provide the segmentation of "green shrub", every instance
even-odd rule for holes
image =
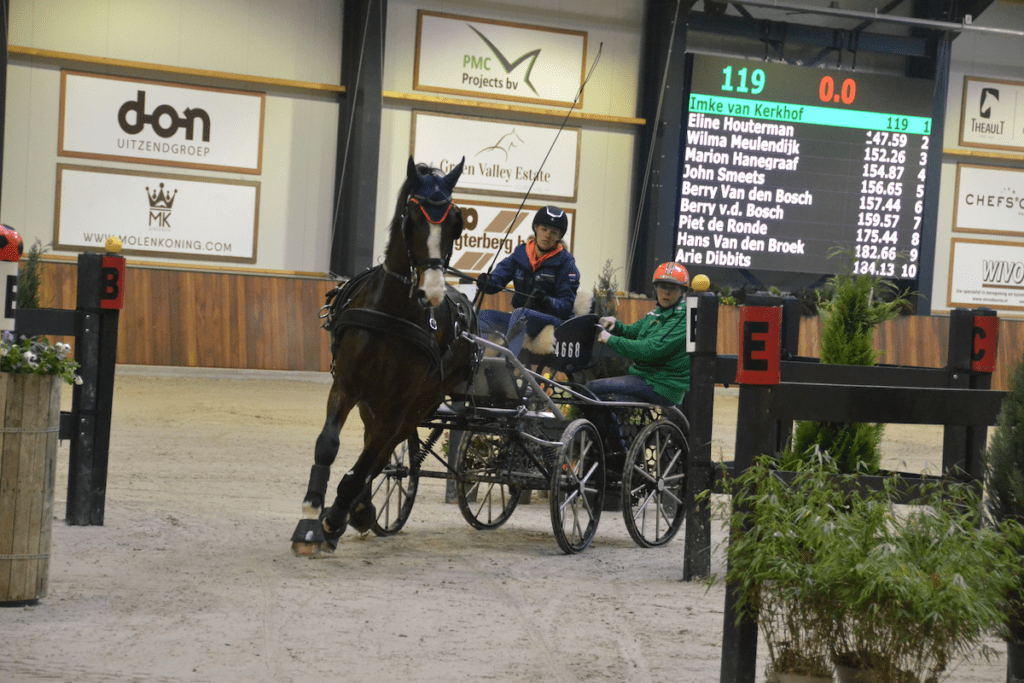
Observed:
[[[909,293],[898,291],[896,285],[880,277],[866,274],[853,275],[848,268],[830,279],[831,299],[819,307],[823,322],[821,335],[820,358],[822,363],[867,366],[875,365],[877,354],[873,347],[874,330],[880,323],[897,317],[909,304]],[[801,462],[812,462],[822,453],[826,453],[841,473],[877,472],[881,461],[880,444],[884,426],[880,424],[857,424],[798,422],[784,457],[785,468],[791,469]],[[846,252],[833,252],[832,256],[850,255]]]
[[[923,485],[916,506],[895,505],[906,483],[895,474],[885,478],[881,491],[862,490],[855,475],[837,475],[827,459],[784,475],[775,471],[772,459],[764,457],[727,485],[732,497],[727,578],[736,585],[738,614],[756,617],[766,641],[772,670],[828,676],[833,664],[872,669],[887,683],[935,680],[958,659],[991,654],[982,640],[1006,622],[1005,591],[1015,583],[1021,560],[1016,550],[1024,531],[1015,521],[1004,521],[995,527],[984,526],[977,487],[950,483]]]
[[[40,308],[39,292],[41,285],[41,277],[40,270],[42,254],[49,249],[49,245],[43,245],[37,237],[32,246],[19,262],[17,307],[21,309],[35,309]]]

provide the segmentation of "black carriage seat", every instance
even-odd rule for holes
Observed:
[[[483,356],[479,360],[476,370],[471,382],[465,389],[465,396],[472,399],[476,402],[491,405],[500,405],[520,402],[520,397],[509,364],[503,356]]]
[[[599,316],[594,314],[586,314],[571,318],[554,328],[553,333],[547,328],[534,338],[527,341],[519,355],[519,359],[524,365],[545,367],[568,375],[593,367],[599,358],[594,352]]]

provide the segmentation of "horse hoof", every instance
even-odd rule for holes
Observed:
[[[301,519],[292,535],[292,553],[297,556],[314,557],[322,553],[321,547],[325,541],[323,529],[319,520],[315,519]]]
[[[372,524],[376,517],[376,513],[375,508],[372,503],[360,503],[354,511],[350,513],[349,524],[356,532],[364,533],[370,529]]]
[[[292,543],[292,552],[295,557],[303,557],[314,558],[319,556],[322,552],[321,543]]]

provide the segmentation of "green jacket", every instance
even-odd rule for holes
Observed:
[[[607,344],[612,350],[634,361],[629,372],[642,378],[660,395],[676,404],[681,403],[685,392],[689,389],[690,360],[686,350],[686,304],[684,296],[673,308],[663,309],[659,306],[633,324],[625,325],[619,320]]]

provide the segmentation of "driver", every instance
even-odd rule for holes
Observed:
[[[555,206],[546,206],[537,211],[533,220],[533,236],[499,263],[490,274],[484,273],[476,281],[482,291],[492,294],[502,290],[510,281],[514,283],[515,292],[511,302],[514,309],[511,313],[493,310],[481,310],[479,316],[481,333],[498,332],[506,336],[510,350],[518,356],[527,335],[534,337],[547,325],[557,325],[573,316],[580,275],[572,255],[562,240],[567,230],[568,220],[565,211]]]

